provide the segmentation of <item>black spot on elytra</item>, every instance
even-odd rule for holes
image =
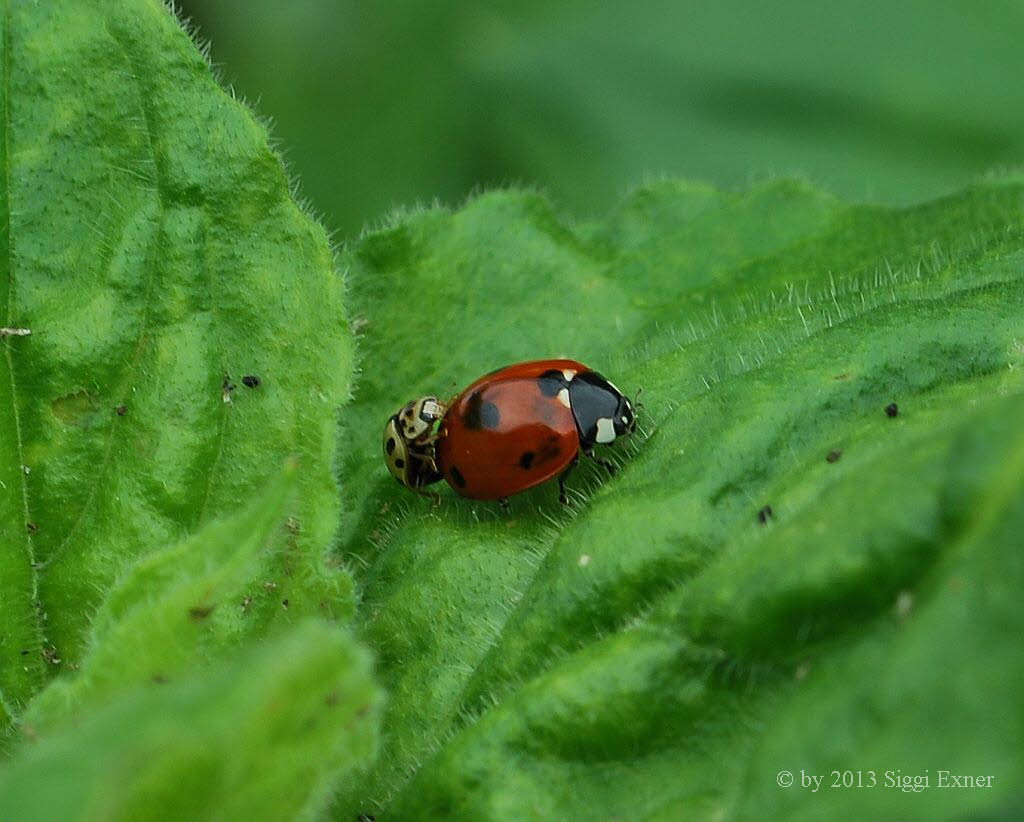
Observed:
[[[495,429],[500,423],[500,413],[497,406],[489,402],[484,402],[481,406],[481,420],[485,428]]]
[[[396,468],[397,468],[401,469],[405,467],[405,462],[403,459],[399,458],[397,459],[396,459],[394,463]]]
[[[450,475],[455,483],[459,488],[463,488],[467,485],[465,479],[459,470],[456,466],[452,466],[449,470]]]
[[[553,369],[545,372],[538,377],[538,387],[542,394],[547,397],[553,397],[557,396],[559,392],[569,384],[561,370]]]
[[[474,393],[468,398],[466,410],[463,416],[463,421],[467,428],[474,430],[479,430],[483,428],[492,429],[497,428],[500,422],[500,413],[496,405],[483,399],[480,391]]]
[[[389,437],[386,444],[386,450],[388,454],[391,454],[394,450],[396,446],[396,442],[393,437]]]
[[[533,463],[535,455],[533,451],[526,451],[520,456],[519,463],[520,467],[525,470],[529,470]]]

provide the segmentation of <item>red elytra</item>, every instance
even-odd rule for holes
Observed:
[[[576,459],[580,449],[580,439],[571,407],[550,390],[545,393],[540,377],[551,372],[563,373],[567,383],[577,374],[592,370],[577,361],[561,359],[527,362],[502,368],[475,381],[452,401],[441,423],[437,452],[438,470],[453,489],[462,496],[486,500],[503,498],[540,484],[567,470]]]
[[[503,499],[559,476],[562,489],[560,497],[565,502],[564,478],[576,463],[581,452],[613,471],[614,465],[593,455],[595,444],[611,444],[618,436],[631,434],[636,423],[630,401],[604,377],[576,360],[553,359],[527,362],[505,367],[476,380],[450,403],[439,425],[435,456],[437,473],[426,481],[442,478],[460,495],[478,500]]]

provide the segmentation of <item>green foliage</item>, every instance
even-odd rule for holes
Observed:
[[[162,4],[151,0],[93,3],[65,0],[42,4],[8,2],[3,5],[3,199],[0,214],[0,300],[6,325],[31,329],[31,336],[4,339],[0,369],[0,602],[0,692],[9,712],[15,712],[58,671],[81,664],[90,619],[113,582],[137,558],[181,539],[205,523],[238,510],[293,454],[300,459],[291,548],[276,553],[263,572],[279,584],[275,597],[259,598],[252,620],[270,622],[323,612],[346,618],[352,611],[350,580],[323,560],[337,527],[338,491],[332,469],[336,408],[347,397],[352,357],[339,282],[324,231],[299,210],[262,127],[216,85],[204,60]],[[259,388],[242,387],[247,373],[261,377]]]
[[[603,223],[567,226],[539,196],[512,192],[481,196],[458,212],[416,212],[357,242],[346,256],[362,318],[363,374],[348,415],[346,474],[362,508],[346,525],[363,604],[356,617],[389,692],[383,750],[370,775],[346,785],[336,818],[347,819],[369,805],[394,818],[761,818],[769,807],[781,818],[965,814],[1004,803],[1020,779],[1019,694],[1024,681],[1018,596],[1024,577],[1019,548],[1024,516],[1024,183],[1012,178],[906,211],[849,206],[795,183],[772,183],[740,197],[678,182],[638,189]],[[405,495],[381,469],[376,451],[381,421],[405,400],[424,392],[447,393],[506,361],[563,354],[578,356],[633,392],[642,385],[647,436],[638,436],[611,480],[596,471],[573,479],[577,505],[563,513],[550,486],[513,498],[511,514],[448,494],[439,509]],[[993,773],[993,790],[906,794],[881,787],[871,791],[781,789],[775,774],[801,768],[905,772]]]
[[[299,209],[262,126],[216,85],[203,58],[163,5],[155,0],[7,2],[0,5],[2,139],[0,143],[0,305],[4,311],[0,387],[0,732],[9,760],[0,771],[0,815],[3,819],[288,818],[318,816],[339,774],[371,758],[376,744],[380,693],[371,678],[369,658],[337,623],[352,619],[352,580],[328,553],[337,535],[340,497],[334,466],[338,406],[348,397],[353,348],[344,313],[343,289],[324,230]]]
[[[337,774],[372,753],[378,693],[369,676],[367,656],[342,631],[308,620],[284,637],[269,641],[201,676],[167,684],[133,688],[114,704],[89,714],[81,723],[44,739],[0,775],[0,805],[6,819],[33,820],[291,819],[316,817]]]
[[[131,687],[156,680],[165,682],[198,664],[214,660],[245,639],[265,634],[275,613],[292,605],[278,595],[279,584],[269,575],[285,553],[296,550],[286,513],[292,502],[289,492],[294,482],[294,468],[255,498],[246,511],[209,525],[182,542],[151,553],[131,568],[114,586],[93,619],[91,643],[78,673],[72,678],[59,679],[38,695],[21,718],[33,735],[81,711],[84,704],[98,704]]]
[[[980,8],[968,0],[883,2],[792,0],[784,2],[639,0],[630,3],[422,0],[368,5],[327,0],[183,0],[229,80],[275,118],[276,132],[310,196],[340,230],[352,234],[400,203],[459,200],[480,187],[522,182],[543,186],[570,214],[602,216],[626,188],[652,176],[674,175],[739,190],[768,175],[802,175],[847,198],[904,204],[943,194],[992,169],[1019,164],[1024,156],[1024,84],[1011,80],[1024,75],[1024,8],[1010,0],[992,0]]]
[[[600,222],[566,223],[541,195],[494,191],[455,211],[413,211],[351,244],[340,261],[350,276],[363,368],[337,434],[336,410],[347,400],[354,366],[342,289],[323,230],[298,209],[262,127],[214,84],[203,58],[156,0],[5,2],[2,8],[0,295],[5,327],[0,372],[0,717],[7,760],[0,769],[2,819],[305,818],[375,814],[397,819],[953,817],[1009,809],[1022,776],[1019,694],[1024,689],[1019,592],[1024,584],[1024,179],[1007,176],[904,210],[848,205],[801,183],[778,182],[737,194],[670,181],[638,188]],[[563,510],[550,486],[514,498],[509,513],[447,493],[438,509],[396,487],[379,460],[380,425],[401,403],[425,391],[448,395],[481,373],[514,360],[560,355],[583,359],[644,400],[643,432],[613,454],[621,469],[613,479],[589,465],[572,476],[573,505]],[[776,773],[833,770],[993,774],[991,790],[906,794],[883,786],[859,791],[780,789]],[[370,657],[337,623],[353,618],[355,593],[341,560],[352,565],[361,601],[354,623],[388,695],[386,707],[370,673]],[[581,31],[564,47],[567,61],[596,35]],[[582,104],[606,89],[590,75]],[[922,174],[936,187],[960,174]],[[975,105],[947,93],[950,109]]]

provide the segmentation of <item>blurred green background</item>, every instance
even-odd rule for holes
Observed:
[[[443,0],[360,3],[333,0],[188,0],[179,5],[209,42],[223,78],[274,123],[274,134],[313,207],[342,240],[399,206],[439,201],[454,205],[476,189],[516,183],[543,188],[563,210],[584,217],[600,214],[628,187],[662,175],[685,176],[737,190],[769,176],[798,174],[848,199],[902,204],[937,196],[991,170],[1016,166],[1024,156],[1024,3],[1012,2],[919,0],[867,2],[719,0],[715,3],[638,1],[628,3],[556,2],[461,3]]]

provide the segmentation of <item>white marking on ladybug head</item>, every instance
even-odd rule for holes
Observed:
[[[562,373],[567,381],[571,381],[577,373],[574,369],[563,369]]]
[[[426,396],[413,401],[405,405],[397,414],[402,436],[408,441],[422,443],[424,439],[430,436],[435,422],[443,417],[446,407],[433,396]]]
[[[557,395],[557,399],[567,408],[571,408],[570,402],[569,393],[567,388],[562,388]]]
[[[596,442],[602,444],[606,444],[615,440],[616,436],[614,425],[612,419],[608,418],[601,418],[597,420],[596,428],[597,432],[596,437]]]
[[[636,420],[635,413],[632,406],[627,398],[623,397],[616,422],[616,429],[619,434],[624,434],[628,435],[632,434],[636,424]]]

